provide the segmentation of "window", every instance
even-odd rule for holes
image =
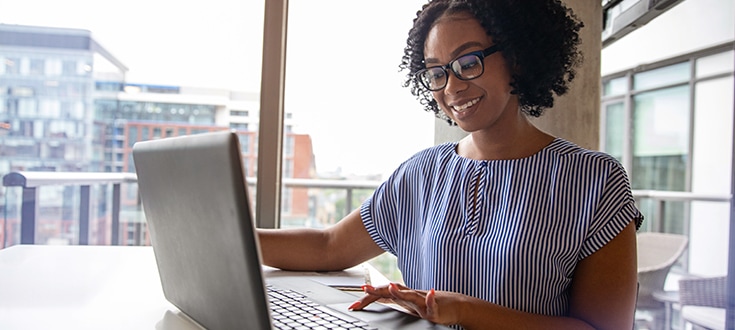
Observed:
[[[634,90],[646,90],[663,86],[686,82],[690,79],[690,62],[683,62],[678,64],[665,66],[660,68],[635,74],[633,80]]]
[[[230,128],[232,129],[246,131],[248,130],[248,124],[246,123],[230,123]]]
[[[75,61],[71,60],[64,60],[62,63],[62,74],[66,76],[72,76],[77,75],[77,64]]]
[[[689,86],[677,87],[639,94],[634,97],[633,165],[631,179],[633,189],[646,189],[680,191],[685,191],[687,186],[684,180],[686,176],[686,160],[689,155],[689,118],[690,114],[689,103]]]
[[[705,78],[719,75],[732,73],[735,65],[735,61],[731,60],[735,57],[735,51],[728,51],[720,53],[696,59],[696,78]]]
[[[729,195],[730,191],[733,109],[733,53],[731,44],[707,49],[611,75],[602,79],[603,86],[601,148],[622,161],[628,171],[633,189],[646,190],[681,191],[700,193]],[[693,228],[692,219],[709,219],[705,227],[712,228],[711,221],[720,221],[714,219],[729,219],[729,211],[724,203],[688,202],[666,202],[662,208],[649,199],[642,199],[639,207],[646,217],[646,226],[667,232],[687,234]]]
[[[354,12],[354,4],[340,0],[289,1],[284,113],[283,164],[285,169],[287,158],[292,157],[294,178],[338,178],[347,180],[384,179],[403,161],[416,152],[433,144],[433,115],[425,112],[409,91],[401,86],[405,73],[398,70],[409,29],[417,11],[425,1],[404,1],[382,0],[373,1],[360,8],[361,15],[333,15],[332,12]],[[343,190],[336,203],[325,189],[310,189],[310,195],[298,196],[293,188],[288,225],[327,226],[344,211],[324,206],[344,202],[347,196]],[[368,74],[356,79],[355,70]],[[309,212],[309,203],[320,209]],[[380,24],[376,24],[375,17],[380,17]],[[313,167],[310,171],[302,167]]]
[[[603,96],[615,96],[624,94],[628,92],[628,87],[627,83],[628,79],[626,75],[623,77],[614,78],[603,82],[602,91]]]
[[[63,71],[62,66],[62,62],[60,59],[56,58],[51,58],[46,60],[46,68],[45,75],[48,76],[57,76],[61,75]]]
[[[238,136],[239,140],[240,147],[243,154],[248,155],[250,152],[250,136],[248,135],[242,135],[242,134]]]
[[[42,59],[31,59],[30,64],[30,70],[29,74],[35,76],[39,76],[44,74],[45,70],[45,61]]]
[[[4,60],[4,73],[8,75],[17,74],[21,73],[20,72],[20,58],[16,57],[5,57]]]
[[[625,134],[624,129],[625,122],[624,105],[622,102],[614,102],[616,103],[605,104],[602,109],[607,125],[603,128],[605,131],[603,142],[605,151],[619,160],[622,161],[624,150],[624,138]]]
[[[130,126],[128,129],[128,147],[133,147],[134,144],[139,140],[138,135],[138,127],[136,126]]]

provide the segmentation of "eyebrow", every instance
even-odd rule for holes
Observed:
[[[472,41],[461,45],[453,51],[450,54],[451,58],[454,59],[459,56],[463,54],[467,49],[474,47],[484,47],[480,42]],[[425,58],[424,61],[426,63],[440,63],[438,59],[434,58]]]

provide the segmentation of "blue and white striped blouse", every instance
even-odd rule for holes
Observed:
[[[375,192],[361,207],[361,216],[368,232],[380,247],[397,256],[397,263],[407,287],[426,290],[433,289],[462,293],[517,310],[548,315],[567,315],[570,296],[569,289],[576,263],[603,247],[634,219],[640,224],[642,217],[634,204],[625,170],[614,158],[603,153],[583,149],[558,137],[551,144],[530,157],[512,160],[481,161],[464,158],[455,153],[456,143],[446,143],[421,151],[403,163]]]

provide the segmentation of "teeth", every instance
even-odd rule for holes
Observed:
[[[466,103],[465,104],[452,106],[452,108],[456,111],[461,112],[474,105],[479,102],[480,98],[476,98]]]

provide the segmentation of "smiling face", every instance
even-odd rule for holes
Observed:
[[[484,73],[479,77],[469,80],[461,80],[450,71],[446,87],[432,93],[440,108],[465,131],[472,132],[497,129],[501,127],[508,128],[520,115],[517,96],[511,94],[511,75],[504,57],[498,52],[484,58]],[[455,14],[440,18],[428,33],[424,46],[426,67],[442,66],[459,57],[471,52],[484,50],[494,44],[478,21],[468,14]]]

